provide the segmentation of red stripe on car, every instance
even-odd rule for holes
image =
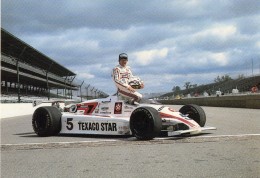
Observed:
[[[160,113],[161,118],[173,118],[183,122],[186,124],[191,126],[192,127],[196,126],[195,125],[185,119],[175,116],[169,114],[161,113],[160,111],[159,115]]]

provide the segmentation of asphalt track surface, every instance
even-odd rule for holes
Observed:
[[[200,178],[217,177],[235,177],[255,178],[260,177],[260,110],[256,109],[222,108],[212,107],[203,107],[207,116],[207,121],[206,125],[217,127],[217,130],[207,131],[200,135],[189,137],[171,137],[159,138],[149,141],[138,141],[132,137],[122,137],[71,135],[61,135],[53,137],[39,137],[34,134],[31,125],[31,116],[22,116],[18,117],[1,119],[1,177],[9,178],[14,177],[150,177],[196,177]],[[179,109],[181,106],[171,106],[175,109]]]

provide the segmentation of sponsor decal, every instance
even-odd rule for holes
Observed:
[[[84,115],[85,114],[85,110],[77,110],[77,114]]]
[[[166,106],[163,106],[159,108],[158,111],[164,110],[162,109]]]
[[[124,110],[125,113],[131,113],[133,111],[129,110]]]
[[[129,127],[127,126],[120,126],[117,128],[121,131],[128,131],[129,129]]]
[[[97,131],[117,131],[117,124],[115,123],[106,123],[90,122],[78,122],[79,130]]]
[[[122,102],[116,102],[115,105],[114,110],[114,114],[121,114],[122,112]]]
[[[106,101],[102,101],[102,103],[107,103],[111,102],[111,97],[110,100]]]
[[[126,106],[123,108],[128,109],[130,110],[135,108],[125,105]]]
[[[100,114],[111,114],[111,112],[100,112]]]
[[[118,131],[117,127],[117,123],[111,122],[113,123],[105,122],[83,122],[79,121],[76,125],[78,125],[78,129],[80,130],[95,131]],[[73,130],[74,127],[73,118],[67,118],[66,123],[66,128],[69,130]],[[122,128],[125,129],[127,128]],[[121,127],[120,129],[122,129]]]
[[[109,107],[102,107],[101,110],[104,111],[109,110]]]
[[[88,106],[82,105],[79,106],[82,108],[88,108]]]

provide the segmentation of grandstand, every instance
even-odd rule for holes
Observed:
[[[17,38],[2,28],[1,29],[1,96],[17,96],[17,101],[20,102],[21,100],[21,96],[27,96],[31,95],[42,96],[47,96],[50,100],[50,90],[55,89],[62,89],[65,96],[68,91],[78,90],[78,84],[72,81],[75,79],[76,75],[75,73],[64,67],[45,55],[35,49],[29,45]]]

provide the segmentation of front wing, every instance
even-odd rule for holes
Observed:
[[[168,136],[175,136],[184,134],[188,134],[193,135],[198,134],[203,131],[208,130],[216,130],[216,127],[212,127],[206,126],[208,127],[202,127],[194,129],[185,130],[169,131],[168,132]]]

